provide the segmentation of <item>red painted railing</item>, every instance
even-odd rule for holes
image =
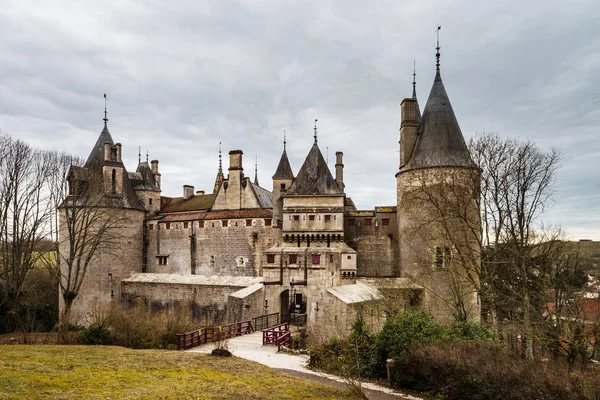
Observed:
[[[184,350],[207,343],[212,342],[217,339],[219,340],[223,340],[255,332],[251,321],[247,320],[231,324],[215,327],[207,327],[197,330],[180,334],[176,334],[177,340],[177,350]]]
[[[285,322],[268,329],[262,329],[263,339],[263,345],[271,345],[269,344],[277,345],[279,351],[284,347],[289,347],[291,343],[291,334],[289,330],[289,323]]]

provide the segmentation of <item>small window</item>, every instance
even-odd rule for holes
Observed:
[[[183,229],[187,229],[189,228],[189,224],[188,222],[184,222],[183,227]]]
[[[315,219],[315,215],[309,215],[309,221],[314,221]]]
[[[275,255],[273,254],[267,254],[267,263],[269,264],[273,264],[275,261]]]
[[[382,219],[382,225],[384,226],[388,226],[390,221],[390,219],[389,218],[386,218]]]
[[[320,263],[320,254],[313,254],[312,257],[312,264],[315,265],[319,265]]]
[[[116,170],[114,169],[112,169],[111,186],[111,190],[114,194],[116,191]]]
[[[228,220],[222,220],[222,227],[228,227]]]
[[[168,263],[168,256],[166,255],[161,255],[157,256],[158,265],[167,265]]]
[[[154,224],[149,224],[148,226],[149,230],[154,230]]]
[[[250,219],[246,219],[246,225],[247,227],[252,226],[252,220]]]
[[[442,248],[440,247],[436,247],[435,250],[435,262],[436,266],[441,267],[443,266],[443,255]]]
[[[165,223],[165,228],[166,230],[170,230],[171,229],[171,225],[170,222],[166,222],[168,223]]]
[[[148,204],[151,205],[152,205],[153,199],[151,198],[148,199]]]
[[[348,219],[347,222],[347,226],[355,226],[355,220],[353,219]]]
[[[297,264],[297,255],[295,254],[291,254],[293,255],[289,255],[289,264]]]
[[[329,262],[332,263],[334,262],[334,258],[333,254],[330,254],[329,257]]]
[[[365,226],[369,226],[372,225],[372,219],[368,218],[364,219],[364,222]]]
[[[280,189],[283,190],[287,189],[286,188],[286,184],[285,183],[281,183],[280,185]]]
[[[299,221],[299,215],[294,215],[293,218],[294,221]]]
[[[272,219],[265,219],[265,226],[271,226],[272,224]]]
[[[353,256],[349,255],[348,254],[347,259],[351,260],[349,259],[352,259],[352,257]]]
[[[200,221],[198,222],[199,228],[204,228],[204,221]]]
[[[326,222],[330,222],[331,220],[331,215],[325,215],[324,217],[324,221]]]

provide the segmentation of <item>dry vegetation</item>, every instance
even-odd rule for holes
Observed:
[[[159,350],[132,350],[119,347],[89,346],[8,346],[0,346],[0,399],[25,398],[77,399],[81,398],[100,399],[269,399],[352,399],[352,395],[342,390],[292,377],[252,362],[233,357],[229,358],[214,357],[201,354]]]

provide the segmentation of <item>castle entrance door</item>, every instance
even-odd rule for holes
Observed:
[[[289,290],[290,289],[285,289],[287,290],[282,291],[280,295],[280,323],[289,322],[290,313]]]

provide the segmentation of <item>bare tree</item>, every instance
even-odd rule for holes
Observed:
[[[512,139],[501,139],[495,134],[484,134],[470,141],[469,146],[475,161],[482,170],[482,191],[481,204],[484,247],[481,277],[487,292],[484,300],[495,323],[499,312],[521,324],[521,337],[524,355],[533,357],[531,337],[532,329],[531,312],[539,312],[539,307],[532,302],[532,291],[536,289],[533,278],[537,272],[537,266],[535,262],[534,245],[541,240],[541,215],[551,203],[556,170],[559,166],[560,153],[555,147],[546,152],[530,142],[522,142]],[[508,311],[512,315],[506,315],[507,305],[517,299],[519,304],[512,304]]]
[[[6,314],[4,330],[11,331],[17,329],[24,329],[22,317],[24,315],[23,302],[24,287],[28,273],[37,265],[40,255],[38,245],[44,240],[47,233],[47,223],[52,214],[52,209],[48,201],[48,189],[45,182],[53,172],[50,153],[33,149],[22,141],[13,139],[8,136],[0,136],[1,153],[0,166],[0,277],[4,287],[4,307]]]

